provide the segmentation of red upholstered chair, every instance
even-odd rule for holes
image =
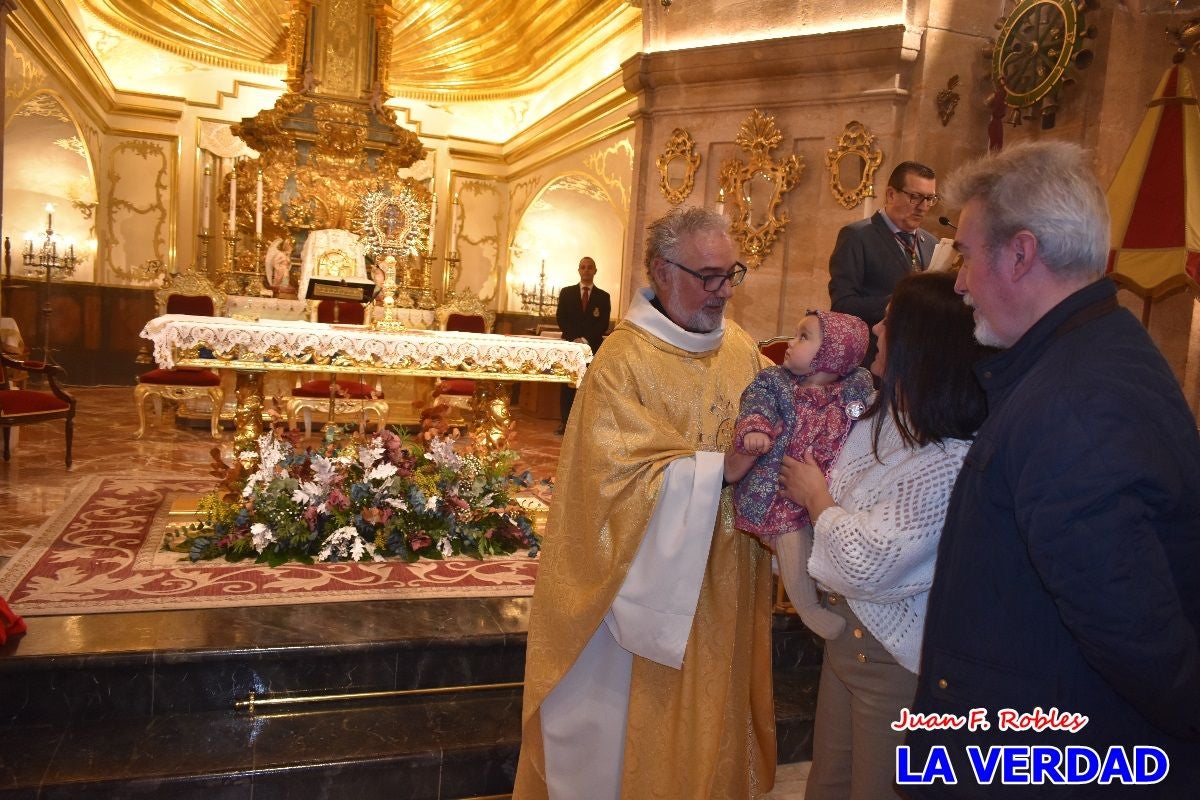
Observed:
[[[3,428],[3,455],[5,462],[10,460],[11,427],[60,419],[64,419],[66,424],[65,451],[65,464],[69,470],[72,463],[73,420],[76,408],[76,400],[60,387],[57,381],[66,375],[60,366],[34,361],[22,361],[0,353],[0,424]],[[45,374],[50,391],[12,388],[6,371],[11,368],[33,374]]]
[[[177,403],[206,398],[210,403],[210,432],[214,439],[220,436],[219,420],[224,398],[220,376],[216,371],[197,367],[177,367],[172,369],[156,369],[139,375],[134,397],[139,419],[138,439],[142,437],[146,428],[145,399],[153,398],[157,419],[161,425],[162,399],[169,399]],[[185,314],[195,316],[221,316],[224,312],[226,296],[205,277],[194,272],[174,275],[164,287],[155,293],[158,314]]]
[[[472,333],[489,333],[495,318],[495,312],[485,307],[476,295],[469,292],[462,295],[452,294],[446,303],[434,312],[439,325],[442,330]],[[475,391],[475,381],[467,378],[447,378],[439,380],[433,391],[434,397],[445,397],[448,405],[452,406],[463,412],[467,409]]]
[[[778,336],[770,339],[758,342],[758,346],[760,353],[768,358],[777,365],[782,363],[788,345],[792,337],[786,336]]]
[[[334,420],[342,416],[357,416],[363,429],[367,427],[368,413],[377,415],[379,428],[386,423],[389,407],[379,386],[373,387],[362,381],[332,378],[303,382],[293,389],[287,404],[289,427],[294,427],[298,414],[303,416],[306,436],[312,437],[312,412],[324,412],[328,418],[332,401]],[[323,300],[317,305],[317,322],[359,325],[364,323],[365,313],[362,304],[354,302]]]

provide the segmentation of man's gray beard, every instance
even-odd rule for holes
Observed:
[[[683,327],[690,332],[701,333],[709,333],[720,327],[723,323],[724,305],[719,309],[701,308],[691,316]]]
[[[725,306],[723,305],[719,308],[707,308],[702,306],[689,317],[685,317],[681,309],[677,307],[673,300],[669,303],[658,292],[660,302],[672,321],[687,331],[694,333],[711,333],[720,327],[725,320]],[[675,287],[672,283],[672,295]],[[678,277],[673,281],[679,281]]]
[[[1000,338],[991,328],[985,320],[980,319],[977,323],[974,329],[974,336],[979,343],[985,346],[1000,348],[1007,348],[1007,343],[1003,342]]]

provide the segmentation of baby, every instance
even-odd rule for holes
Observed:
[[[854,420],[863,414],[873,387],[871,373],[859,366],[868,345],[868,328],[860,318],[836,312],[809,311],[799,324],[795,338],[789,344],[781,365],[763,369],[743,393],[732,448],[726,455],[726,481],[738,481],[734,493],[737,527],[772,545],[778,559],[780,575],[789,598],[807,627],[827,639],[835,638],[844,627],[844,619],[818,604],[815,585],[806,570],[812,547],[812,523],[806,509],[777,492],[779,471],[784,454],[800,461],[808,449],[826,475],[842,447]]]

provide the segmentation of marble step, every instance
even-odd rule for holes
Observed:
[[[405,700],[253,716],[229,710],[80,722],[64,726],[35,725],[0,730],[0,798],[4,799],[169,798],[173,800],[263,800],[267,798],[386,800],[394,798],[464,798],[510,793],[518,750],[521,697],[517,690],[497,690],[466,695]]]
[[[37,725],[0,728],[0,800],[112,798],[170,798],[174,800],[262,800],[266,798],[385,800],[404,798],[436,800],[504,795],[511,791],[519,748],[521,691],[498,688],[455,695],[293,708],[255,716],[234,711],[187,713],[76,722],[65,726]],[[815,692],[792,671],[776,671],[780,763],[809,759]]]
[[[258,710],[257,717],[233,708],[251,692],[293,694],[372,691],[518,682],[523,676],[527,599],[492,599],[395,603],[337,604],[215,611],[33,619],[30,635],[0,649],[0,798],[147,797],[204,798],[329,797],[470,797],[503,794],[510,789],[519,743],[520,690],[508,688]],[[773,626],[778,745],[781,764],[809,758],[821,645],[793,616],[775,615]],[[87,620],[90,639],[77,631],[79,620]]]

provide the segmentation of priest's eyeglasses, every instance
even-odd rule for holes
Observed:
[[[735,262],[731,270],[727,273],[706,275],[688,268],[683,265],[662,257],[663,261],[678,268],[702,281],[704,290],[710,293],[714,293],[721,290],[727,280],[733,288],[741,284],[746,276],[748,269],[742,262]]]
[[[930,209],[934,207],[940,202],[940,196],[936,194],[927,195],[902,189],[896,189],[892,187],[897,191],[905,195],[908,199],[911,205],[918,206],[923,203],[927,204]]]

